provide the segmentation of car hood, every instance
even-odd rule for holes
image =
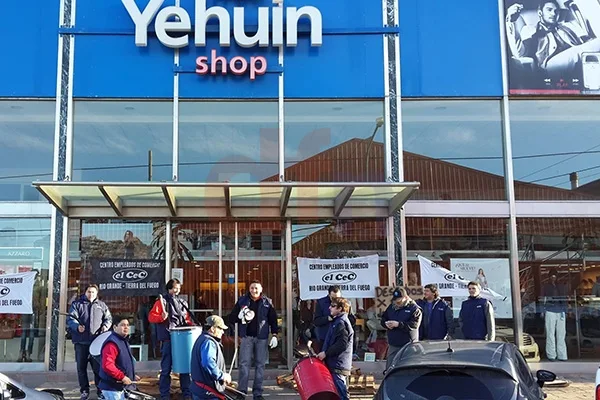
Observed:
[[[40,391],[30,388],[19,382],[18,382],[4,374],[0,372],[0,382],[9,383],[15,386],[25,393],[27,400],[55,400],[58,398],[52,394]]]

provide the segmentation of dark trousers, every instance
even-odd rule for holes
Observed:
[[[86,344],[74,343],[75,353],[75,357],[77,366],[78,380],[81,393],[85,392],[89,393],[90,386],[87,374],[87,366],[90,362],[94,375],[94,382],[96,386],[97,394],[101,393],[101,391],[98,387],[99,381],[99,371],[100,365],[95,360],[91,358],[89,352],[90,344]]]
[[[161,399],[169,399],[170,395],[171,379],[170,375],[172,368],[172,364],[171,341],[163,341],[161,344],[161,352],[162,356],[161,361],[161,369],[159,381],[159,387]],[[180,385],[183,397],[186,398],[191,398],[190,383],[190,374],[180,374]]]
[[[348,377],[344,375],[340,374],[338,374],[332,371],[332,375],[334,383],[339,394],[341,400],[349,400],[349,394],[347,386],[347,381]]]

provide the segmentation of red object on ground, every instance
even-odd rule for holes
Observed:
[[[300,360],[293,369],[293,374],[301,400],[340,400],[340,397],[335,386],[333,379],[329,370],[325,364],[320,360],[314,357],[307,357]]]

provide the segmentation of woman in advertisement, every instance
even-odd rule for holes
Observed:
[[[485,275],[484,270],[481,268],[480,268],[477,275],[475,279],[475,281],[479,283],[482,289],[488,289],[488,285],[486,276]]]

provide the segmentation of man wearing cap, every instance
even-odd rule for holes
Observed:
[[[549,276],[549,282],[543,286],[542,291],[543,303],[541,316],[545,319],[546,341],[546,355],[549,361],[567,361],[566,334],[567,291],[566,285],[558,283],[556,271],[550,271]]]
[[[225,385],[231,383],[231,376],[226,372],[221,340],[223,334],[227,327],[221,317],[214,315],[207,317],[205,325],[205,329],[203,333],[196,341],[192,349],[191,364],[191,375],[193,382],[191,386],[191,390],[194,400],[215,399],[223,400],[225,398],[223,394],[225,390]]]
[[[399,287],[394,290],[391,304],[388,307],[382,316],[381,321],[381,325],[387,329],[388,342],[389,346],[386,367],[386,371],[391,364],[397,352],[405,345],[411,342],[415,342],[419,340],[419,329],[422,317],[422,311],[412,299],[408,295],[406,289],[402,287]]]
[[[317,300],[316,304],[314,317],[315,333],[320,346],[322,346],[324,342],[333,318],[331,313],[330,306],[333,300],[341,297],[341,288],[337,285],[333,285],[328,288],[328,295]]]

